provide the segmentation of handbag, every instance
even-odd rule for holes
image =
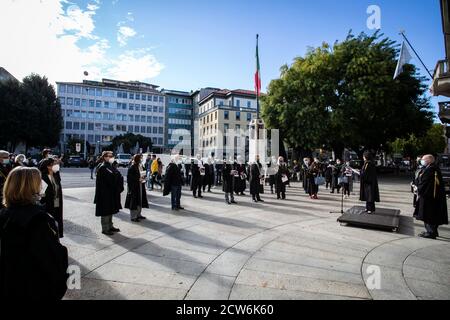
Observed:
[[[338,179],[338,183],[339,185],[343,184],[347,184],[348,182],[349,181],[347,176],[342,176],[344,177],[339,177]]]
[[[315,178],[315,184],[318,186],[324,185],[326,182],[324,177],[320,176],[319,176]]]
[[[285,175],[283,175],[281,179],[283,183],[285,183],[289,181],[289,178]]]

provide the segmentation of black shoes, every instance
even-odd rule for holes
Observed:
[[[140,216],[136,219],[142,220],[146,220],[147,218],[143,216]]]
[[[132,222],[136,222],[136,223],[140,222],[140,219],[136,218],[137,219],[131,219]]]
[[[120,232],[120,229],[113,227],[109,230],[112,232]]]
[[[419,237],[423,238],[428,239],[436,240],[437,236],[437,235],[426,232],[424,232],[420,234],[419,233]]]
[[[102,231],[102,234],[109,236],[110,236],[114,235],[114,232],[110,231]]]
[[[231,204],[237,204],[237,202],[233,200],[232,199]]]

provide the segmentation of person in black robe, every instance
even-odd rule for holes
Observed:
[[[260,162],[259,155],[257,155],[255,159],[255,162],[250,165],[249,168],[249,172],[248,176],[250,187],[250,193],[252,197],[253,202],[265,202],[261,199],[260,194],[261,188],[264,188],[264,183],[262,183],[264,176],[262,172],[262,166]]]
[[[244,196],[245,194],[244,192],[246,188],[247,175],[246,171],[247,172],[245,164],[243,161],[242,156],[238,156],[236,162],[234,166],[235,172],[236,170],[234,177],[234,191],[236,195],[239,195]]]
[[[141,213],[143,208],[149,208],[146,191],[145,182],[146,173],[142,165],[141,166],[142,155],[138,154],[133,157],[133,163],[128,170],[127,177],[128,192],[126,197],[125,208],[130,209],[131,222],[140,222],[140,220],[146,219]]]
[[[316,178],[320,176],[321,174],[321,167],[320,163],[318,159],[315,159],[313,163],[311,164],[306,173],[307,179],[307,187],[308,193],[311,199],[313,199],[317,200],[318,198],[319,187],[316,182]]]
[[[286,186],[289,182],[290,173],[286,164],[283,157],[279,157],[277,166],[278,168],[277,172],[275,176],[277,199],[281,199],[285,200],[286,198]]]
[[[41,162],[40,172],[41,170],[42,179],[47,186],[45,193],[40,202],[45,208],[47,213],[49,213],[55,220],[57,224],[58,232],[60,238],[64,238],[63,217],[63,196],[62,191],[61,180],[60,175],[56,175],[57,172],[59,172],[59,166],[53,158],[49,158]]]
[[[373,155],[369,152],[365,152],[363,157],[365,161],[363,167],[360,172],[360,201],[366,201],[366,208],[365,213],[370,214],[374,213],[376,210],[375,202],[380,202],[380,196],[377,176],[376,171],[376,167],[373,161]]]
[[[192,180],[191,189],[193,193],[194,198],[203,198],[202,194],[203,178],[205,174],[204,167],[199,154],[198,156],[197,154],[197,159],[194,159],[191,166],[192,172]]]
[[[222,184],[222,172],[224,164],[219,161],[217,161],[215,165],[215,174],[216,172],[215,179],[216,177],[215,185],[218,186]]]
[[[234,197],[234,176],[236,172],[232,163],[232,161],[228,162],[225,159],[223,164],[222,171],[222,187],[223,191],[225,194],[225,202],[230,205],[232,204],[236,204]]]
[[[335,165],[333,165],[332,170],[332,174],[331,193],[333,194],[335,193],[335,189],[336,189],[338,194],[339,194],[341,189],[341,185],[339,182],[339,178],[341,174],[342,169],[342,165],[340,159],[337,159]]]
[[[417,184],[415,187],[417,191],[417,200],[414,215],[416,219],[424,222],[426,231],[418,236],[429,239],[435,239],[439,237],[438,228],[442,225],[448,225],[448,213],[446,196],[444,183],[440,169],[436,163],[435,158],[431,155],[427,155],[422,158],[421,162],[423,169],[417,180]]]
[[[211,188],[214,182],[214,166],[211,160],[211,158],[208,158],[208,162],[204,164],[205,171],[205,175],[203,181],[203,192],[206,192],[206,187],[208,187],[207,192],[209,193],[211,192]]]
[[[309,169],[311,162],[312,161],[308,158],[304,158],[303,161],[303,163],[301,167],[302,177],[302,185],[305,192],[307,195],[309,192],[309,180],[310,182],[309,175]]]
[[[417,186],[419,182],[419,178],[422,173],[424,169],[424,168],[421,164],[422,156],[421,156],[417,158],[417,168],[415,171],[411,184],[411,191],[413,194],[413,207],[416,208],[417,200]]]
[[[192,164],[189,162],[184,164],[184,169],[185,185],[187,186],[191,186],[192,172],[191,173]]]
[[[116,181],[117,185],[116,192],[115,201],[116,205],[119,209],[120,210],[123,208],[121,204],[121,194],[124,190],[124,178],[120,172],[119,169],[119,165],[117,161],[114,161],[112,165],[113,171],[116,177]]]
[[[112,217],[119,212],[120,208],[115,199],[118,193],[118,186],[117,177],[112,166],[114,162],[113,152],[105,151],[101,157],[101,163],[98,168],[96,176],[96,184],[94,202],[96,205],[96,216],[101,217],[102,229],[102,233],[109,236],[114,234],[114,232],[120,232],[120,229],[114,227]]]

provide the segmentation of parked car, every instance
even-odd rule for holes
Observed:
[[[132,156],[131,154],[126,154],[122,153],[124,154],[117,154],[116,158],[117,164],[118,162],[119,167],[123,167],[125,168],[129,166]]]
[[[70,156],[68,160],[65,162],[65,166],[68,167],[75,167],[79,168],[82,167],[86,167],[86,161],[79,156]]]

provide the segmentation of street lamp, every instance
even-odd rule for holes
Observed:
[[[87,160],[87,139],[88,115],[88,105],[89,103],[88,98],[88,94],[86,94],[87,99],[86,100],[85,125],[85,131],[84,144],[84,148],[85,160]],[[87,76],[89,75],[87,71],[84,71],[83,74],[84,75],[83,80],[86,80]],[[85,90],[82,90],[82,96],[81,100],[83,97],[83,91]],[[86,91],[88,91],[88,88],[86,88]],[[82,88],[84,89],[83,85]],[[84,81],[83,82],[84,84]]]

